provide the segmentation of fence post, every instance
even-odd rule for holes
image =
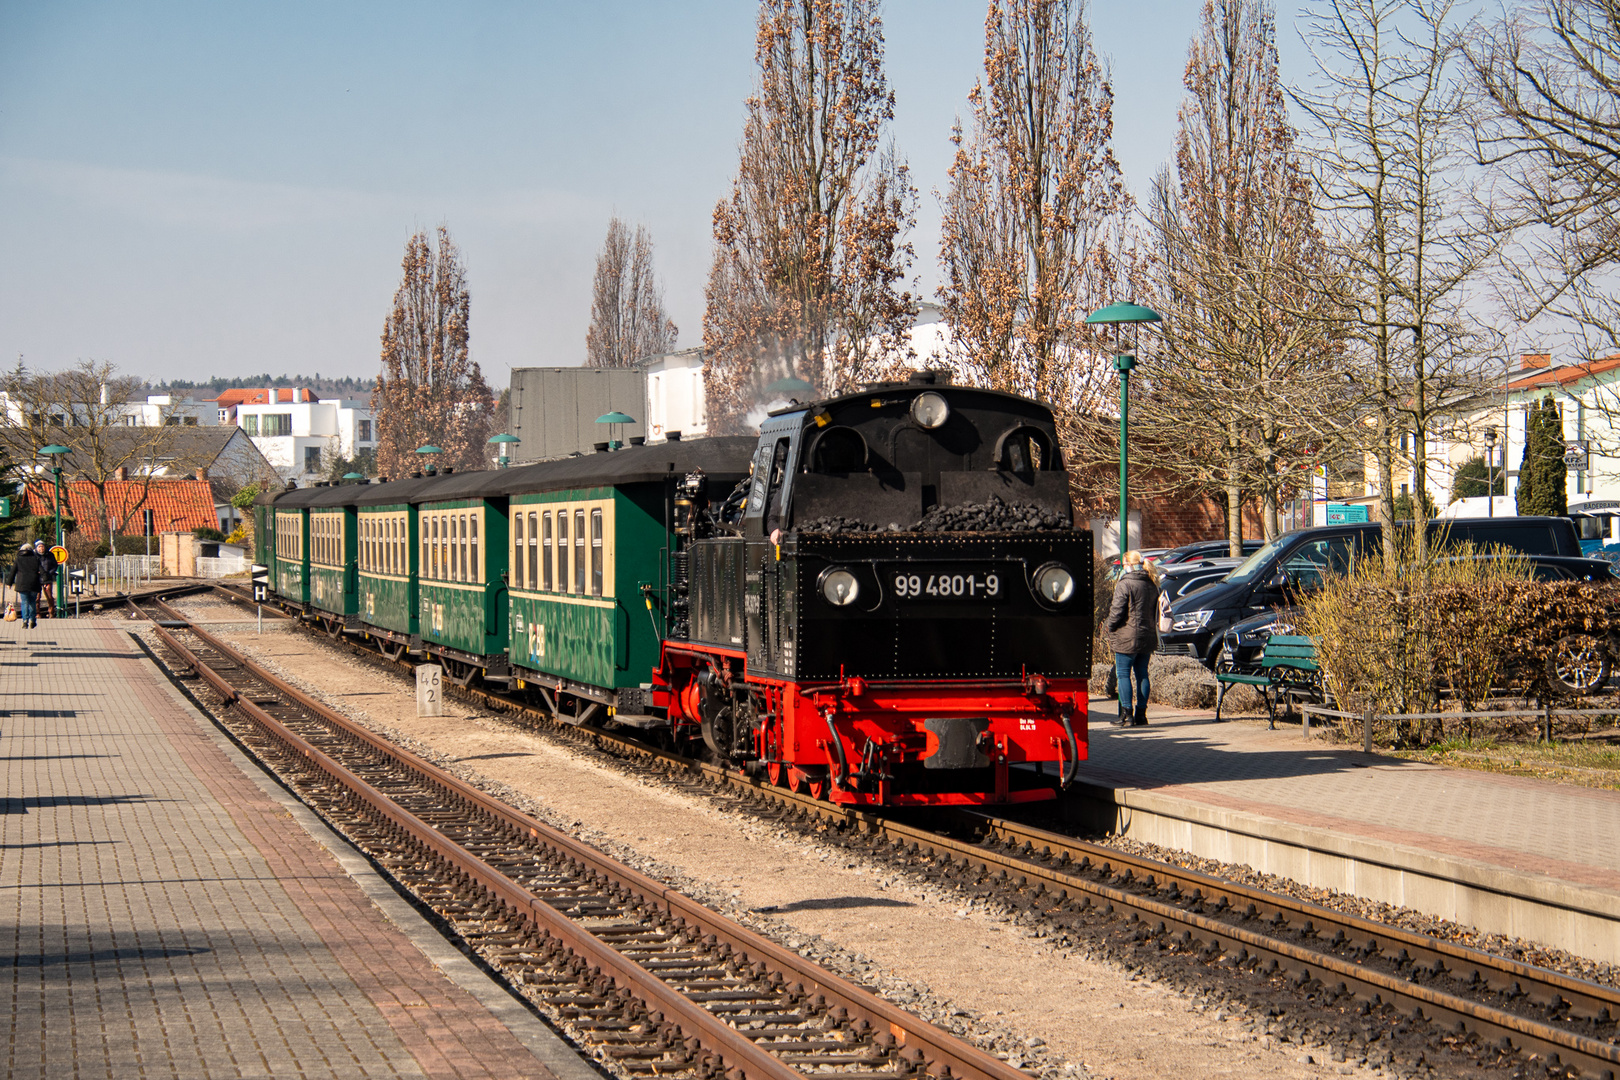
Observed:
[[[1365,753],[1372,754],[1373,734],[1374,707],[1370,704],[1363,716],[1363,749]]]
[[[1551,705],[1549,700],[1543,700],[1543,735],[1544,741],[1550,744],[1552,739],[1552,728]]]

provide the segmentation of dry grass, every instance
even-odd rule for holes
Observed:
[[[1592,741],[1582,740],[1547,743],[1508,742],[1488,737],[1476,739],[1455,738],[1424,748],[1396,752],[1397,756],[1460,768],[1532,778],[1575,786],[1620,790],[1620,746],[1613,741]]]

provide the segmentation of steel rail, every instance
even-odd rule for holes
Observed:
[[[212,649],[307,712],[378,753],[396,761],[498,821],[556,849],[596,873],[731,946],[744,960],[789,973],[834,1006],[892,1035],[907,1052],[919,1051],[931,1074],[973,1080],[1028,1080],[1027,1076],[997,1058],[908,1013],[651,878],[494,799],[448,773],[346,719],[196,625],[161,600],[150,600]],[[330,775],[516,911],[540,925],[694,1033],[706,1047],[752,1077],[797,1080],[804,1074],[777,1060],[744,1035],[584,929],[410,813],[245,699],[162,626],[154,626],[161,639],[231,704]]]
[[[1233,963],[1274,963],[1303,983],[1317,977],[1330,987],[1339,984],[1366,1000],[1381,1000],[1473,1032],[1486,1040],[1503,1040],[1521,1052],[1545,1054],[1595,1077],[1613,1073],[1620,1064],[1620,1045],[1573,1032],[1295,943],[1022,857],[1004,854],[862,811],[852,810],[792,792],[726,769],[605,732],[558,725],[569,734],[611,747],[799,811],[971,865],[1026,877],[1059,897],[1079,896],[1083,905],[1098,901],[1147,920],[1155,932],[1177,930],[1185,943],[1202,942],[1205,949],[1223,951]],[[1413,971],[1477,981],[1488,989],[1566,1013],[1574,1019],[1620,1023],[1620,992],[1573,977],[1309,903],[980,813],[957,809],[954,815],[980,829],[993,841],[1049,849],[1053,855],[1106,871],[1123,866],[1127,883],[1141,877],[1221,913],[1240,911],[1248,923],[1267,915],[1274,928],[1294,922],[1306,938],[1342,934],[1329,947],[1364,940],[1363,955],[1381,954]],[[502,709],[535,710],[488,691],[460,691]]]

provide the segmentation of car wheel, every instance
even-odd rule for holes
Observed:
[[[1603,641],[1591,635],[1574,634],[1565,636],[1558,641],[1547,660],[1547,676],[1553,688],[1567,694],[1587,694],[1596,692],[1606,685],[1610,675],[1610,657]]]

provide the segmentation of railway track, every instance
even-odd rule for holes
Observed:
[[[742,797],[764,815],[816,822],[890,862],[983,897],[991,897],[1062,927],[1085,915],[1124,920],[1137,950],[1187,954],[1221,970],[1291,984],[1294,993],[1329,1005],[1355,1003],[1425,1020],[1438,1030],[1471,1038],[1482,1051],[1531,1057],[1576,1075],[1612,1079],[1620,1063],[1620,991],[1474,949],[983,813],[960,810],[944,812],[945,830],[924,829],[865,812],[855,812],[646,745],[629,736],[566,724],[498,694],[476,689],[458,692],[497,712],[521,711],[571,737],[623,757],[637,758]],[[381,663],[410,667],[360,648]]]
[[[1025,1074],[601,853],[505,805],[350,722],[233,649],[160,600],[143,598],[130,605],[150,618],[181,679],[207,684],[234,734],[315,808],[452,926],[464,940],[602,1062],[622,1075],[799,1080],[806,1076],[858,1080],[1027,1080]]]

